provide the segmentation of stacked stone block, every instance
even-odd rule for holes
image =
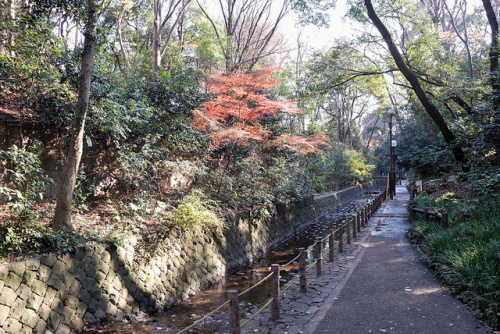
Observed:
[[[127,314],[141,310],[146,312],[157,311],[167,308],[177,301],[185,299],[218,281],[229,271],[235,270],[252,261],[253,257],[259,255],[289,238],[296,232],[323,215],[363,195],[361,187],[355,187],[318,199],[310,198],[297,202],[284,203],[271,208],[273,218],[262,222],[254,219],[249,214],[236,216],[229,220],[229,228],[225,229],[222,235],[213,235],[208,232],[197,231],[184,235],[170,235],[160,240],[153,241],[137,240],[134,236],[123,242],[123,246],[95,244],[83,247],[70,254],[53,254],[36,257],[25,261],[0,265],[0,333],[69,333],[74,329],[81,329],[85,323],[122,319]]]

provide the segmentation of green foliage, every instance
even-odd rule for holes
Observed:
[[[115,146],[119,148],[126,143],[129,143],[138,136],[142,135],[155,134],[158,130],[155,123],[155,119],[157,111],[155,108],[148,104],[147,100],[142,96],[142,89],[141,84],[133,81],[117,82],[112,90],[109,86],[114,84],[104,77],[101,82],[94,82],[92,93],[96,96],[100,96],[93,101],[87,127],[88,135],[97,142],[106,139],[110,139]]]
[[[323,179],[319,177],[314,177],[314,175],[312,179],[315,192],[320,193],[322,193],[326,191],[327,189],[327,187]]]
[[[331,188],[339,189],[348,185],[364,183],[373,177],[373,173],[376,166],[368,162],[368,156],[358,151],[346,148],[344,145],[338,145],[325,150],[325,152],[310,159],[309,164],[309,172],[313,177],[316,191],[321,192]]]
[[[365,155],[358,151],[351,150],[347,152],[348,156],[348,161],[347,165],[349,173],[352,179],[356,182],[360,184],[372,179],[374,170],[375,170],[375,166],[368,163]]]
[[[216,202],[207,198],[199,189],[184,197],[181,203],[173,210],[171,219],[173,223],[185,230],[189,230],[196,227],[199,228],[205,228],[219,230],[223,228],[223,220],[218,217],[218,206]]]
[[[82,238],[65,230],[56,231],[43,225],[30,225],[23,222],[8,222],[0,226],[0,259],[9,258],[13,256],[24,256],[30,254],[48,252],[56,250],[63,252],[73,251],[77,247],[83,242]]]
[[[5,55],[0,55],[0,77],[1,81],[0,88],[0,96],[5,97],[6,92],[10,91],[13,87],[15,82],[14,78],[17,74],[14,64],[14,60],[9,57],[3,56]]]
[[[460,179],[463,183],[466,189],[468,189],[472,194],[480,196],[486,194],[490,194],[494,196],[499,193],[500,187],[500,174],[498,168],[494,166],[484,165],[486,166],[478,166],[474,168],[469,172],[461,174]]]
[[[2,84],[0,84],[0,95],[15,103],[20,110],[26,109],[34,111],[40,115],[39,120],[42,124],[60,126],[68,124],[73,110],[73,104],[75,97],[76,86],[72,86],[76,80],[72,81],[68,80],[68,74],[75,66],[70,61],[76,61],[74,53],[65,51],[60,39],[54,36],[53,30],[49,23],[44,21],[26,23],[22,20],[15,20],[9,24],[9,30],[15,32],[14,49],[15,57],[5,56],[0,56],[0,76]],[[6,43],[7,50],[11,43]]]
[[[315,24],[313,25],[328,27],[329,25],[329,16],[327,11],[335,6],[335,1],[329,0],[291,0],[291,7],[297,14],[299,18],[299,23],[303,25],[308,24]]]
[[[74,110],[74,95],[72,90],[65,86],[61,85],[56,85],[44,94],[39,95],[39,98],[34,101],[33,107],[39,112],[42,117],[42,122],[48,126],[68,126],[71,122],[71,117]]]
[[[404,123],[403,127],[394,137],[397,142],[397,146],[394,153],[397,157],[396,165],[402,167],[407,170],[411,170],[417,175],[422,178],[448,173],[459,168],[453,158],[450,148],[444,141],[441,136],[431,129],[422,126],[416,121]],[[386,142],[384,146],[379,149],[385,151],[384,155],[389,157],[389,142]]]
[[[147,89],[147,94],[152,104],[163,111],[165,119],[164,121],[174,117],[190,117],[192,110],[196,108],[207,99],[208,95],[202,92],[200,83],[202,78],[200,73],[189,68],[166,72],[161,72],[155,80],[151,81]]]
[[[181,70],[168,73],[161,72],[152,82],[132,77],[118,77],[114,74],[106,75],[101,74],[94,82],[92,93],[94,98],[87,128],[87,140],[88,144],[110,142],[114,150],[108,150],[109,154],[118,162],[115,173],[119,188],[127,193],[146,190],[153,194],[159,194],[161,181],[169,176],[164,164],[184,158],[189,160],[193,157],[204,157],[205,141],[201,134],[187,125],[193,108],[198,107],[205,95],[201,92],[199,76],[190,70]]]
[[[139,144],[125,145],[120,151],[117,159],[120,164],[122,172],[122,182],[125,190],[131,191],[141,189],[146,189],[152,192],[157,191],[160,179],[159,166],[159,162],[166,160],[168,156],[168,152],[165,148],[158,144],[160,140],[158,136],[147,136],[144,140],[144,142]]]
[[[206,19],[199,9],[198,7],[192,11],[194,12],[192,25],[189,33],[188,38],[193,40],[193,46],[196,46],[196,56],[197,66],[202,69],[209,70],[216,68],[223,68],[224,60],[220,48],[213,46],[217,45],[217,37],[210,23]]]
[[[6,151],[0,149],[0,174],[4,179],[4,184],[0,186],[0,195],[4,195],[5,200],[9,203],[9,208],[19,220],[31,220],[35,218],[35,212],[33,208],[34,203],[42,201],[44,192],[53,181],[47,176],[41,165],[41,161],[35,153],[42,148],[40,143],[34,143],[28,150],[22,149],[14,145]]]
[[[444,209],[448,211],[450,219],[450,227],[444,231],[434,222],[428,222],[420,221],[413,225],[409,232],[411,237],[423,243],[425,251],[430,261],[445,280],[464,302],[472,306],[479,317],[492,327],[497,328],[500,324],[500,268],[499,264],[500,244],[500,208],[498,195],[486,196],[475,199],[469,199],[461,198],[453,193],[446,193],[436,198],[421,196],[417,197],[417,205]]]
[[[141,146],[153,138],[157,149],[170,152],[174,155],[196,155],[203,151],[205,143],[200,133],[187,126],[192,110],[198,107],[200,103],[204,101],[206,95],[201,92],[199,75],[191,70],[180,70],[167,73],[161,72],[158,77],[151,81],[145,81],[132,78],[121,79],[103,76],[93,83],[93,93],[95,97],[87,127],[91,141],[101,141],[109,137],[115,146],[125,152],[139,150]]]
[[[311,194],[314,184],[311,175],[315,173],[301,167],[304,160],[297,157],[278,156],[272,158],[270,164],[265,168],[266,172],[266,178],[275,200],[277,202],[290,200],[291,199],[301,199]]]
[[[37,19],[44,16],[51,14],[55,12],[60,15],[66,17],[70,17],[76,20],[78,17],[83,18],[85,14],[86,4],[86,0],[68,0],[64,1],[56,0],[34,0],[32,14],[33,18]]]
[[[251,155],[235,162],[234,168],[230,171],[232,175],[231,179],[232,187],[225,189],[231,193],[232,193],[232,202],[244,208],[253,208],[253,207],[266,205],[274,200],[272,192],[268,185],[265,164],[260,155],[255,152]]]
[[[87,201],[92,194],[93,185],[87,182],[87,177],[84,171],[80,170],[77,177],[74,194],[73,195],[73,202],[74,206],[83,209],[88,209],[87,205]]]

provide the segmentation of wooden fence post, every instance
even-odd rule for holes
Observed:
[[[415,205],[415,200],[409,200],[409,206],[411,207]]]
[[[333,228],[331,230],[330,228],[329,241],[329,262],[333,263],[334,261],[334,236],[335,232]]]
[[[361,232],[361,228],[362,224],[361,220],[361,216],[359,212],[356,212],[357,222],[357,226],[358,232]]]
[[[448,227],[448,214],[447,212],[443,212],[442,214],[441,221],[441,226],[443,229],[447,229]]]
[[[228,293],[228,298],[230,302],[229,305],[229,316],[230,330],[230,334],[239,334],[241,333],[240,324],[240,317],[239,300],[238,291],[236,290],[228,290],[227,295]]]
[[[427,221],[429,220],[429,214],[430,208],[425,207],[424,210],[424,220]]]
[[[351,231],[349,218],[345,220],[346,232],[346,243],[347,245],[351,245]]]
[[[354,214],[351,218],[352,224],[352,237],[355,238],[357,237],[357,222],[356,220],[357,216],[355,215]]]
[[[337,227],[338,245],[339,253],[343,253],[343,226],[342,222],[338,221],[337,220],[337,224],[336,222]]]
[[[271,304],[271,320],[274,321],[278,320],[280,317],[280,270],[278,264],[271,264],[271,270],[273,274],[271,281],[271,295],[272,299]]]
[[[321,276],[322,274],[322,263],[323,259],[322,252],[322,242],[321,238],[316,238],[316,273],[317,277]]]
[[[304,248],[299,248],[300,257],[299,258],[299,272],[300,278],[299,276],[300,282],[300,291],[304,293],[307,292],[306,270],[306,261],[305,257],[306,253]]]
[[[413,205],[411,205],[409,211],[410,209],[410,223],[413,223],[416,219],[416,212],[414,210],[415,206]]]

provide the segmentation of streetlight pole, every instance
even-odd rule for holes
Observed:
[[[391,157],[392,158],[391,161],[393,174],[392,183],[392,191],[394,198],[396,195],[396,181],[397,177],[396,172],[396,160],[395,149],[397,145],[397,141],[393,139],[391,142],[391,152],[392,150]]]
[[[392,136],[393,118],[393,114],[392,112],[388,115],[390,115],[389,126],[389,135],[390,153],[389,180],[389,187],[390,199],[393,200],[394,196],[394,190],[393,192],[394,186],[393,188],[394,182],[394,174],[393,153],[393,145]]]

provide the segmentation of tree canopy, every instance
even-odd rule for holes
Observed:
[[[175,206],[184,194],[196,190],[234,210],[250,210],[278,199],[291,198],[366,181],[370,175],[388,172],[388,120],[394,115],[394,137],[399,140],[396,168],[420,176],[463,172],[466,178],[481,168],[483,177],[491,181],[498,165],[498,31],[495,7],[485,0],[480,6],[464,1],[366,1],[353,4],[344,19],[356,22],[362,33],[337,39],[322,50],[305,50],[303,41],[288,38],[286,23],[294,16],[297,24],[335,25],[326,14],[336,5],[333,0],[301,1],[234,0],[223,2],[214,1],[166,0],[86,2],[72,1],[8,1],[1,6],[0,46],[2,110],[17,110],[20,129],[27,113],[46,128],[58,128],[57,149],[47,147],[46,152],[55,152],[57,184],[74,184],[77,198],[110,198],[119,194],[134,203],[145,191],[150,202],[167,202]],[[67,224],[71,218],[73,198],[66,197],[65,219],[55,219]],[[73,160],[71,182],[60,182],[62,173]],[[23,133],[16,145],[22,149],[31,145]],[[83,159],[71,159],[71,151],[79,145]],[[95,56],[86,58],[90,50]]]

